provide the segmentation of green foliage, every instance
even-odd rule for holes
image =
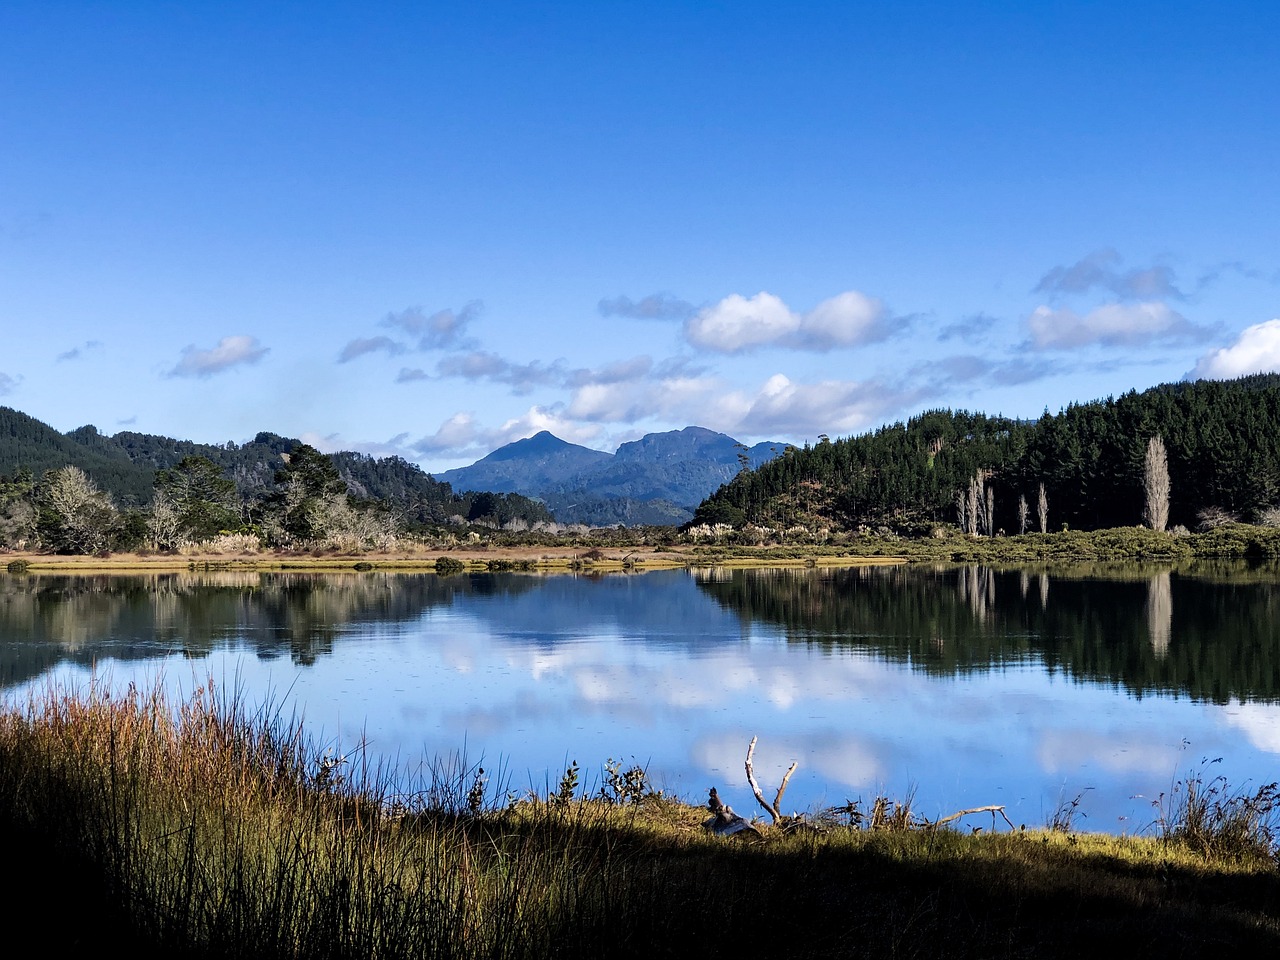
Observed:
[[[625,768],[622,761],[609,758],[604,765],[603,783],[600,790],[600,798],[606,801],[622,805],[637,805],[653,793],[646,768],[634,763]]]
[[[234,481],[225,476],[223,469],[205,456],[186,456],[173,468],[159,471],[156,480],[156,494],[165,498],[173,505],[180,530],[184,537],[194,541],[204,541],[224,531],[235,532],[242,528],[239,499]]]
[[[37,516],[33,497],[35,486],[30,469],[17,470],[12,478],[0,476],[0,547],[19,548],[29,546],[35,537]]]
[[[1168,384],[1090,403],[1075,404],[1032,423],[960,411],[935,410],[864,435],[785,452],[783,456],[734,478],[700,506],[694,522],[752,523],[773,526],[828,524],[847,529],[885,524],[904,533],[919,530],[922,524],[956,520],[955,496],[982,469],[994,494],[993,532],[1019,530],[1018,497],[1034,505],[1040,482],[1046,487],[1053,526],[1089,530],[1132,526],[1140,521],[1144,505],[1143,471],[1149,438],[1160,434],[1167,450],[1170,524],[1194,527],[1198,513],[1208,506],[1246,518],[1260,513],[1280,501],[1280,375],[1268,374],[1234,380]]]
[[[441,576],[449,576],[463,572],[466,568],[465,564],[455,558],[447,556],[442,556],[436,559],[434,566],[435,572]]]
[[[22,412],[0,406],[0,472],[11,471],[12,480],[0,475],[0,546],[14,546],[35,539],[35,509],[30,489],[14,491],[14,485],[69,465],[82,469],[103,492],[126,509],[149,505],[162,516],[149,533],[163,548],[207,539],[223,531],[235,532],[260,522],[281,504],[279,475],[299,476],[303,499],[310,498],[312,506],[325,499],[352,497],[351,504],[373,504],[397,525],[414,531],[471,517],[490,526],[552,521],[546,505],[517,494],[504,494],[475,508],[476,493],[461,495],[400,457],[377,458],[347,451],[325,456],[312,448],[301,451],[297,464],[282,468],[282,458],[302,446],[298,441],[263,431],[247,443],[206,444],[126,431],[108,437],[89,425],[64,435]],[[288,537],[299,539],[327,517],[303,510],[286,519]]]
[[[575,759],[563,773],[556,791],[549,796],[548,800],[554,806],[565,807],[573,801],[579,785],[579,766]]]

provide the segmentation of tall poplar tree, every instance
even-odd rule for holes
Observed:
[[[1162,438],[1158,434],[1149,438],[1144,461],[1144,500],[1143,521],[1145,525],[1156,531],[1164,531],[1168,523],[1170,494],[1170,478],[1168,466],[1167,452]]]

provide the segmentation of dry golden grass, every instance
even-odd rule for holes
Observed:
[[[180,704],[134,687],[117,694],[99,687],[79,696],[52,691],[0,713],[0,827],[11,855],[3,901],[27,927],[53,930],[66,950],[120,948],[135,956],[364,957],[938,956],[1070,956],[1121,949],[1142,955],[1189,956],[1225,949],[1275,950],[1280,944],[1280,883],[1274,858],[1265,853],[1217,858],[1179,840],[1017,831],[978,836],[950,829],[856,829],[835,824],[787,833],[767,827],[752,841],[719,839],[702,831],[703,809],[650,793],[638,803],[535,797],[509,804],[503,784],[486,785],[475,767],[458,758],[435,761],[417,779],[317,751],[301,727],[266,708],[249,714],[239,700],[207,687]]]

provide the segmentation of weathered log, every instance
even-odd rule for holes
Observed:
[[[741,833],[748,833],[759,836],[759,831],[754,825],[736,813],[719,799],[716,787],[711,787],[709,793],[708,808],[713,815],[703,823],[704,828],[720,836],[729,836]]]

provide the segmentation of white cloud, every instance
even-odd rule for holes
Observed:
[[[693,310],[692,305],[668,293],[657,293],[645,297],[637,302],[626,296],[599,300],[598,311],[603,316],[618,316],[635,319],[665,320],[682,319],[688,316]]]
[[[496,431],[494,447],[532,436],[537,433],[546,430],[565,441],[586,445],[595,440],[602,431],[594,424],[582,424],[564,416],[557,406],[549,408],[534,406],[521,416],[507,421]]]
[[[1280,708],[1274,704],[1254,703],[1244,703],[1233,700],[1230,705],[1223,709],[1222,716],[1229,725],[1242,731],[1251,744],[1259,750],[1272,754],[1280,754]]]
[[[388,337],[380,335],[370,338],[358,338],[351,341],[344,347],[339,356],[339,362],[344,363],[362,355],[374,352],[386,352],[390,357],[404,352],[404,346]]]
[[[618,361],[596,369],[580,369],[572,371],[565,380],[571,386],[580,386],[590,384],[608,384],[635,381],[649,376],[654,370],[654,364],[652,358],[646,355],[641,355],[625,360]]]
[[[345,449],[338,434],[334,433],[323,435],[308,431],[301,433],[298,439],[303,443],[313,447],[322,453],[329,454],[338,452]]]
[[[801,350],[822,351],[882,340],[892,331],[883,303],[856,291],[848,291],[824,301],[805,314],[795,312],[776,296],[763,291],[750,298],[735,294],[699,311],[686,322],[685,333],[689,342],[699,347],[725,353],[738,353],[769,345]]]
[[[595,422],[631,422],[652,417],[667,417],[692,423],[702,423],[706,420],[707,404],[724,388],[717,379],[692,376],[672,376],[654,380],[622,380],[586,383],[575,389],[565,412],[570,417]]]
[[[510,385],[515,394],[529,393],[535,386],[561,383],[565,375],[560,361],[548,365],[535,361],[527,364],[515,363],[493,353],[485,351],[472,351],[467,353],[447,356],[437,363],[437,374],[441,377],[457,377],[471,381],[486,380]]]
[[[256,337],[240,335],[221,338],[216,347],[204,351],[191,344],[183,349],[181,358],[177,365],[169,371],[169,376],[206,378],[239,366],[256,364],[269,352],[269,348],[262,347]]]
[[[564,417],[558,409],[533,406],[520,417],[510,419],[495,429],[488,429],[479,424],[471,413],[463,412],[456,413],[442,424],[433,435],[421,439],[412,445],[418,455],[456,458],[482,456],[506,444],[532,436],[541,431],[546,430],[569,442],[587,444],[600,435],[600,428],[594,425],[585,425]]]
[[[956,355],[935,360],[926,361],[910,369],[908,376],[910,380],[937,388],[953,385],[981,382],[1005,386],[1031,382],[1061,372],[1057,364],[1040,358],[1034,359],[1019,357],[1008,360],[993,360],[973,355]]]
[[[761,292],[748,299],[738,294],[732,294],[719,302],[698,312],[686,323],[686,337],[695,345],[727,353],[738,352],[769,343],[775,343],[794,334],[799,328],[801,318],[777,297],[766,292]]]
[[[773,375],[755,392],[730,389],[720,377],[673,375],[646,380],[583,384],[575,390],[563,414],[568,418],[597,423],[632,423],[652,418],[672,422],[704,426],[740,437],[815,436],[822,432],[848,434],[862,430],[928,394],[925,389],[900,389],[875,381],[823,381],[809,384],[797,383],[781,373]]]
[[[1122,299],[1148,300],[1153,299],[1185,299],[1185,295],[1177,288],[1172,269],[1163,265],[1121,271],[1117,269],[1123,258],[1114,249],[1106,248],[1089,254],[1071,266],[1056,266],[1045,274],[1034,289],[1034,293],[1045,293],[1052,297],[1086,293],[1094,289],[1103,289]]]
[[[11,393],[17,385],[18,381],[4,372],[0,372],[0,396]]]
[[[777,434],[795,437],[825,433],[846,435],[864,429],[917,398],[914,393],[893,390],[878,382],[826,381],[810,384],[795,383],[780,372],[769,378],[755,395],[732,394],[725,398],[722,416],[736,406],[733,427],[727,431],[735,435],[760,436]]]
[[[101,341],[92,340],[84,343],[82,347],[76,347],[66,351],[57,355],[56,360],[60,362],[78,359],[83,355],[83,351],[92,350],[102,347]]]
[[[767,793],[772,792],[767,785],[778,784],[793,760],[798,762],[802,771],[818,771],[831,783],[856,788],[867,788],[882,782],[889,768],[880,755],[892,748],[855,734],[818,733],[805,738],[774,737],[761,741],[753,757],[753,768]],[[745,744],[750,742],[751,732],[743,730],[721,730],[699,736],[690,747],[690,758],[712,777],[724,777],[734,773],[741,776]]]
[[[856,291],[847,291],[822,302],[802,317],[800,336],[809,349],[825,350],[834,347],[845,347],[882,339],[890,332],[885,322],[885,310],[881,302]]]
[[[1069,309],[1054,309],[1043,305],[1036,308],[1027,321],[1032,345],[1037,349],[1065,349],[1093,344],[1112,346],[1128,346],[1202,338],[1207,333],[1164,304],[1157,302],[1145,302],[1134,304],[1107,303],[1082,316]]]
[[[445,421],[432,436],[423,438],[414,444],[414,449],[422,455],[451,452],[457,450],[465,450],[475,446],[481,435],[481,431],[472,414],[460,411]]]
[[[419,307],[410,307],[398,313],[389,313],[382,323],[386,326],[396,328],[418,338],[418,350],[440,349],[459,345],[468,326],[481,312],[483,305],[480,301],[471,301],[456,312],[447,308],[428,315]]]
[[[938,330],[937,340],[941,342],[956,339],[969,343],[979,343],[987,341],[994,330],[1000,323],[997,318],[987,314],[979,312],[965,317],[958,321],[947,325]]]
[[[1175,769],[1180,748],[1155,734],[1144,731],[1130,731],[1075,729],[1064,728],[1041,731],[1035,747],[1036,759],[1042,770],[1052,774],[1076,771],[1092,766],[1117,773],[1162,774]]]
[[[1211,352],[1200,358],[1190,376],[1194,378],[1229,379],[1260,372],[1280,371],[1280,318],[1247,327],[1232,345]]]

